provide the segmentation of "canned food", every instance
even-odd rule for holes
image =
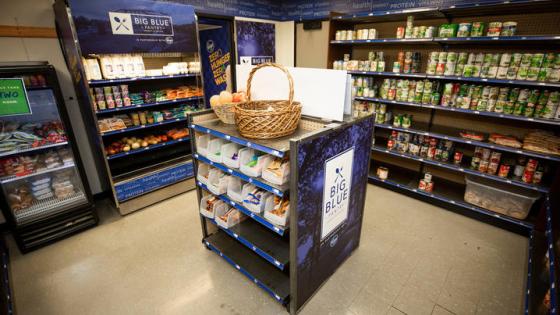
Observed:
[[[506,164],[502,164],[501,166],[500,164],[498,175],[500,177],[507,178],[509,174],[511,166]]]
[[[502,28],[502,22],[490,22],[488,26],[488,29],[487,36],[500,36]]]
[[[490,149],[486,148],[482,148],[481,151],[481,159],[484,160],[488,160],[490,159],[491,151]]]
[[[424,36],[424,38],[433,38],[435,33],[437,32],[436,27],[432,26],[428,26],[426,30]]]
[[[483,172],[481,173],[486,173],[488,171],[488,167],[490,162],[486,160],[481,160],[479,163],[478,167],[478,171]]]
[[[389,172],[388,168],[384,167],[379,167],[377,170],[377,176],[382,180],[386,180],[388,178],[388,174]]]
[[[527,170],[524,170],[522,177],[522,181],[526,183],[532,183],[533,179],[533,178],[535,171],[531,171],[526,169]]]
[[[458,37],[469,37],[471,32],[472,24],[470,23],[460,23],[458,27],[457,36]]]
[[[529,159],[525,168],[525,170],[534,171],[536,171],[538,165],[538,161],[535,159]]]
[[[471,168],[474,169],[478,169],[479,167],[479,165],[481,161],[480,157],[474,156],[473,156],[471,160]]]
[[[401,39],[403,39],[405,35],[405,28],[401,26],[399,27],[397,27],[397,29],[396,38]]]
[[[368,39],[376,39],[377,37],[377,30],[373,28],[369,29],[368,35]]]
[[[387,144],[387,149],[392,150],[394,148],[395,144],[395,140],[393,139],[388,139]]]
[[[544,173],[542,171],[538,170],[534,172],[533,177],[532,183],[535,184],[540,184],[542,180]]]
[[[492,152],[490,157],[490,161],[493,162],[499,163],[501,158],[501,152],[493,151],[495,152]]]
[[[512,21],[508,21],[503,23],[502,28],[500,35],[503,36],[513,36],[516,34],[517,26],[517,22]]]
[[[427,183],[424,179],[421,179],[419,182],[419,184],[418,189],[424,191],[426,191]]]
[[[484,35],[485,22],[473,22],[472,24],[471,31],[471,35],[469,36],[475,37],[479,37]]]
[[[431,182],[432,180],[432,174],[428,172],[426,174],[425,172],[424,181],[427,182]]]
[[[519,165],[519,164],[515,166],[514,171],[514,176],[520,178],[518,177],[522,177],[524,172],[525,167],[523,165]]]
[[[434,187],[434,183],[435,182],[431,181],[427,183],[426,182],[426,186],[425,191],[429,193],[433,192]]]

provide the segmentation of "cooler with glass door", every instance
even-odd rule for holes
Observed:
[[[93,205],[92,199],[62,96],[54,67],[45,63],[26,63],[24,64],[0,64],[0,184],[3,197],[1,205],[3,213],[11,227],[18,246],[22,252],[27,252],[96,225],[98,221]]]

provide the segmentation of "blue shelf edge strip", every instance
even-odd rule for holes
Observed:
[[[546,227],[547,247],[549,259],[550,286],[550,314],[554,315],[558,314],[559,308],[559,301],[557,299],[558,295],[557,290],[558,290],[556,282],[557,278],[555,274],[556,272],[556,267],[555,267],[558,262],[556,262],[556,254],[554,250],[554,243],[552,225],[552,211],[550,205],[550,200],[548,195],[546,198],[546,208],[547,218]]]
[[[277,226],[273,224],[268,221],[263,217],[250,211],[241,205],[235,202],[224,195],[218,195],[217,197],[226,203],[234,207],[241,212],[270,230],[282,236],[284,235],[287,229]],[[199,181],[197,181],[197,185],[208,192],[211,193],[207,186]]]
[[[525,315],[529,315],[530,301],[530,294],[532,287],[531,288],[532,280],[532,267],[533,251],[534,235],[534,231],[531,231],[530,236],[529,245],[529,249],[527,273],[527,279],[525,297],[525,306],[524,313]]]
[[[284,270],[285,265],[281,263],[273,257],[239,235],[228,229],[221,226],[213,219],[208,219],[215,225],[223,231],[232,237],[237,240],[246,247],[250,249],[263,258],[280,270]]]
[[[499,145],[495,145],[491,143],[477,141],[460,138],[460,137],[444,135],[431,132],[392,126],[388,124],[377,124],[376,122],[375,127],[386,129],[394,130],[416,134],[428,136],[441,139],[450,140],[459,143],[463,143],[471,145],[483,147],[512,153],[525,155],[542,159],[559,162],[560,160],[560,156],[551,156],[535,152],[508,147]]]
[[[462,201],[458,201],[449,199],[432,193],[428,193],[411,187],[394,182],[390,180],[382,180],[374,176],[369,175],[369,179],[374,181],[383,183],[403,189],[405,189],[414,193],[429,197],[446,203],[451,204],[489,216],[520,226],[529,230],[532,230],[533,224],[512,218],[487,210],[474,206]]]
[[[215,130],[200,126],[201,125],[192,124],[191,127],[196,131],[209,134],[216,137],[242,145],[247,147],[252,148],[277,157],[284,158],[284,152],[279,151],[259,144],[235,137],[219,132]]]
[[[124,202],[131,199],[154,191],[159,189],[194,177],[194,169],[193,162],[191,161],[170,168],[164,169],[157,173],[152,173],[146,176],[135,179],[134,180],[115,184],[115,191],[119,202]]]
[[[512,85],[529,86],[539,87],[548,88],[546,87],[555,88],[560,88],[560,83],[552,82],[533,81],[521,80],[512,80],[491,78],[469,77],[452,76],[430,75],[423,73],[405,73],[383,72],[369,71],[349,70],[348,73],[354,75],[389,77],[415,78],[424,79],[432,79],[448,81],[476,82],[483,83],[506,84]]]
[[[265,291],[277,301],[281,303],[285,303],[280,296],[279,296],[264,284],[253,276],[247,271],[240,266],[231,259],[225,255],[218,249],[209,242],[204,240],[206,246],[216,253],[236,269],[246,276],[248,278],[258,286]]]
[[[108,79],[100,80],[93,80],[89,81],[89,85],[92,86],[108,84],[113,84],[129,82],[146,81],[155,80],[168,79],[179,78],[196,77],[200,75],[199,73],[190,73],[188,74],[169,75],[155,76],[140,77],[130,78]]]
[[[283,197],[285,193],[282,191],[259,180],[251,177],[227,167],[219,163],[216,163],[202,156],[195,152],[194,156],[196,159],[204,163],[217,168],[221,170],[225,173],[239,178],[258,187],[270,192],[280,197]]]
[[[413,160],[436,166],[459,172],[468,174],[496,181],[529,189],[534,190],[545,193],[549,191],[549,188],[530,184],[493,175],[482,173],[478,171],[448,163],[412,155],[403,153],[399,153],[395,151],[390,150],[377,147],[372,147],[372,151],[391,155],[399,157]]]
[[[356,97],[353,99],[360,101],[365,101],[376,102],[386,104],[392,104],[405,106],[418,107],[439,110],[462,113],[483,116],[515,120],[532,122],[551,125],[560,126],[560,120],[556,120],[537,118],[527,117],[493,112],[472,110],[446,106],[426,104],[421,104],[410,102],[405,102],[393,100],[389,100],[378,98],[360,97]]]
[[[173,118],[175,119],[170,119],[166,120],[156,123],[143,125],[135,126],[117,130],[110,131],[103,133],[100,134],[103,136],[108,136],[117,134],[121,134],[134,131],[136,130],[147,129],[163,125],[165,125],[188,120],[186,119],[188,118]]]
[[[189,136],[175,140],[172,140],[152,145],[142,148],[125,152],[123,152],[107,156],[107,160],[110,160],[136,154],[167,146],[190,140]]]
[[[157,106],[173,104],[178,104],[203,99],[196,95],[195,97],[183,98],[163,101],[151,103],[147,103],[138,105],[125,106],[121,107],[115,107],[115,108],[96,111],[96,114],[104,114],[116,112],[132,110],[136,109],[147,108]]]

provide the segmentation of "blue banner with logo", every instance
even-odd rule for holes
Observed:
[[[236,36],[237,48],[238,64],[244,64],[257,65],[257,64],[275,61],[275,24],[259,22],[238,20],[235,22],[236,28]]]
[[[163,52],[197,52],[196,22],[194,10],[192,6],[174,3],[143,0],[128,1],[124,0],[97,0],[93,1],[75,0],[70,0],[69,3],[81,50],[84,55],[91,54],[131,53],[152,52],[156,53]]]
[[[227,89],[227,84],[231,71],[230,65],[231,57],[231,25],[230,21],[206,18],[201,18],[198,23],[211,26],[207,29],[199,31],[200,49],[200,56],[204,86],[204,93],[206,100],[206,104],[210,104],[209,100],[211,96],[216,95]]]
[[[297,240],[296,259],[297,269],[297,284],[296,309],[300,308],[349,256],[359,243],[369,170],[368,171],[373,131],[373,118],[369,116],[335,130],[330,130],[309,139],[303,139],[297,145],[297,214]]]

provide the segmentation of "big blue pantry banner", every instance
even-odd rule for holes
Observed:
[[[193,6],[168,2],[141,0],[97,0],[93,1],[77,0],[69,0],[70,6],[81,50],[84,55],[93,54],[130,53],[197,52],[196,21]]]
[[[239,64],[244,64],[255,65],[268,62],[275,62],[275,24],[240,20],[236,20],[235,24],[236,26],[237,52]]]
[[[297,210],[296,214],[297,218],[290,228],[297,229],[297,245],[295,261],[290,262],[297,265],[297,278],[295,302],[294,308],[299,309],[348,257],[359,244],[365,198],[367,185],[373,128],[373,118],[370,116],[342,126],[338,129],[326,131],[309,139],[304,139],[297,143]]]

